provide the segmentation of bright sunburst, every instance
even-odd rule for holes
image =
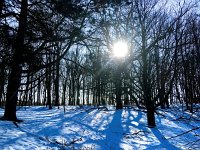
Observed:
[[[127,55],[128,51],[128,47],[127,43],[121,41],[117,41],[119,42],[114,43],[112,51],[113,51],[113,54],[114,56],[119,58],[124,57]]]

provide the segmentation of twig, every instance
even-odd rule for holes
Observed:
[[[150,133],[148,131],[144,131],[140,130],[132,133],[124,133],[122,134],[126,136],[124,137],[127,137],[135,135],[139,135],[141,133]]]
[[[155,111],[156,114],[162,116],[164,118],[165,118],[167,117],[163,114],[157,111]]]
[[[198,146],[197,142],[199,142],[200,140],[200,139],[197,139],[197,140],[190,142],[189,142],[183,145],[186,147],[188,147],[189,150],[190,148],[193,149],[195,148],[193,148],[196,144]]]
[[[18,129],[19,125],[16,123],[18,122],[13,121],[13,123]]]
[[[64,146],[66,146],[66,147],[71,145],[79,141],[82,141],[82,138],[74,139],[70,142],[68,143],[64,143],[60,142],[55,139],[50,139],[50,138],[46,136],[45,138],[41,138],[39,139],[44,139],[50,143],[52,144],[56,144]]]
[[[73,139],[73,141],[72,141],[65,145],[68,146],[69,146],[77,142],[78,141],[82,141],[82,138],[77,138],[79,139]]]
[[[181,136],[190,132],[194,130],[196,130],[200,128],[200,127],[195,127],[197,128],[194,128],[185,132],[182,133],[175,136],[173,136],[169,138],[168,139],[168,140],[174,138],[179,137],[177,136]]]

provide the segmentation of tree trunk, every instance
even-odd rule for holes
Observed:
[[[58,106],[59,109],[59,78],[60,80],[59,76],[60,62],[61,61],[57,61],[56,64],[56,72],[55,87],[55,106]],[[60,49],[61,48],[57,47],[57,60],[60,54]]]
[[[151,100],[147,100],[146,102],[147,114],[147,118],[148,126],[151,127],[155,127],[156,126],[155,122],[154,107],[154,106]]]
[[[82,93],[82,97],[83,101],[82,99],[82,104],[85,105],[85,77],[83,77],[83,89],[82,87],[83,91]]]
[[[2,96],[4,91],[5,79],[5,67],[4,62],[2,62],[0,68],[0,106],[2,106]]]
[[[56,74],[55,85],[55,106],[59,106],[59,63],[57,62]]]
[[[71,98],[72,102],[71,100],[72,105],[75,105],[75,74],[73,70],[72,79],[72,83],[71,84],[72,86],[71,91],[72,89],[71,95],[72,93],[71,97],[72,96]]]
[[[52,102],[51,97],[51,81],[52,81],[51,77],[52,79],[51,74],[50,67],[46,69],[46,81],[47,79],[46,83],[47,97],[47,106],[49,106],[49,109],[52,109],[52,104],[51,100]]]
[[[1,0],[0,3],[0,20],[1,18],[2,13],[4,2],[4,0]]]
[[[41,105],[41,93],[40,95],[41,91],[41,83],[40,78],[39,76],[38,83],[37,96],[37,104],[40,105]]]
[[[122,100],[121,101],[122,89],[121,85],[122,87],[121,73],[121,69],[120,65],[117,69],[116,74],[116,110],[121,109],[123,109]]]
[[[78,77],[78,79],[76,81],[77,86],[76,89],[77,87],[76,92],[76,105],[80,105],[80,87],[79,78],[81,77]]]
[[[90,103],[90,89],[88,85],[87,90],[87,95],[86,102],[88,106]]]
[[[66,97],[67,83],[67,79],[64,79],[63,82],[62,86],[63,90],[62,99],[62,105],[65,106],[66,102]]]
[[[7,120],[17,121],[16,113],[16,109],[18,97],[18,90],[20,85],[21,79],[21,75],[22,71],[21,62],[24,51],[24,38],[26,30],[27,14],[27,9],[28,5],[27,0],[22,0],[21,3],[21,11],[19,20],[19,24],[18,31],[15,44],[13,58],[13,62],[11,66],[11,72],[9,76],[8,83],[7,91],[6,96],[6,103],[5,107],[4,118]]]
[[[146,47],[146,31],[143,23],[141,23],[142,33],[142,54],[142,65],[143,63],[142,70],[142,88],[144,96],[144,100],[146,104],[147,114],[147,123],[149,127],[154,127],[156,126],[155,122],[154,109],[154,103],[151,98],[151,94],[152,90],[151,91],[150,74],[150,70],[148,70],[148,55]]]
[[[11,73],[9,77],[7,90],[6,99],[6,103],[5,107],[4,118],[7,120],[13,121],[17,121],[16,113],[16,109],[18,97],[18,89],[20,85],[21,77],[21,73],[22,67],[21,69],[20,65],[14,64],[16,65],[13,65],[11,69]]]

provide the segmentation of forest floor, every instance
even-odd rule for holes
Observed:
[[[63,108],[59,109],[55,108],[51,110],[45,107],[24,107],[17,111],[18,120],[19,119],[25,120],[22,122],[17,124],[9,121],[0,121],[0,149],[3,150],[56,150],[69,150],[73,149],[90,150],[140,150],[144,149],[153,150],[159,149],[166,150],[176,150],[183,149],[200,150],[200,108],[194,110],[197,111],[192,114],[188,112],[183,112],[179,106],[164,110],[157,110],[156,117],[156,122],[157,126],[154,128],[147,128],[146,113],[135,108],[115,111],[114,107],[109,106],[108,110],[98,109],[91,107],[73,107],[67,106],[65,114]],[[0,108],[0,116],[3,116],[4,110]]]

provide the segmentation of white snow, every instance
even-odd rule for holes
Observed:
[[[17,124],[20,126],[18,128],[13,122],[5,121],[0,121],[0,150],[45,150],[49,149],[53,150],[66,149],[99,150],[136,150],[140,149],[155,150],[170,150],[189,149],[196,150],[200,149],[200,111],[193,114],[187,113],[177,108],[173,108],[164,110],[158,110],[159,114],[156,114],[156,121],[157,127],[153,128],[148,128],[146,125],[146,113],[137,109],[119,110],[115,111],[115,109],[111,107],[107,110],[100,110],[90,107],[73,107],[67,106],[65,114],[62,108],[58,109],[56,108],[49,110],[45,107],[28,107],[20,109],[17,113],[18,119],[22,119],[25,121]],[[0,116],[3,116],[4,109],[0,109]]]

